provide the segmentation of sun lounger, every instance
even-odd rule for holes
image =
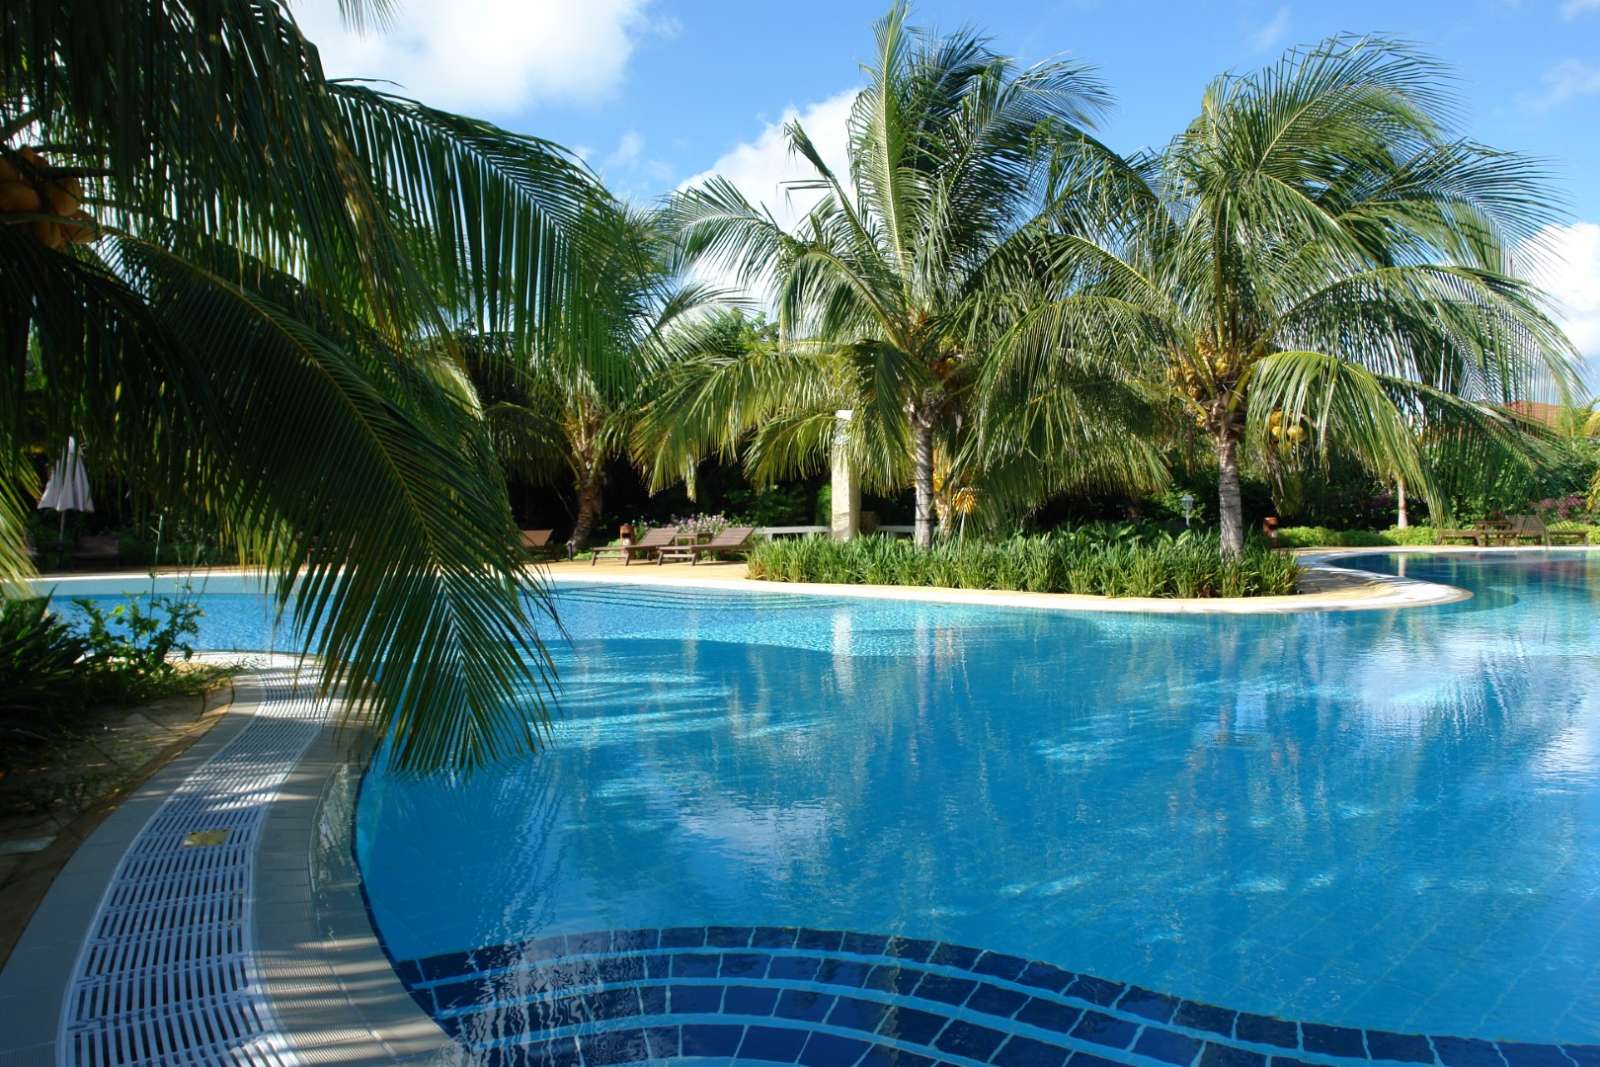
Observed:
[[[1475,545],[1481,545],[1480,538],[1484,532],[1477,529],[1469,528],[1439,529],[1438,536],[1440,544],[1461,543]]]
[[[737,553],[747,552],[754,533],[754,527],[727,527],[708,542],[696,544],[673,545],[662,548],[657,557],[657,565],[670,561],[687,561],[695,565],[702,556],[720,552]]]
[[[1538,516],[1527,515],[1515,517],[1510,543],[1524,543],[1541,544],[1547,547],[1558,544],[1574,545],[1587,543],[1587,532],[1580,530],[1551,530]]]
[[[618,556],[627,566],[635,558],[646,558],[671,545],[678,534],[678,528],[673,526],[651,528],[635,543],[604,546],[594,549],[591,561],[592,566],[604,556]]]
[[[74,561],[93,563],[100,562],[114,562],[120,560],[120,542],[118,536],[113,535],[85,535],[79,538],[72,554]]]
[[[530,530],[521,530],[521,539],[523,548],[535,557],[546,558],[557,555],[564,546],[550,544],[554,532],[552,529]]]

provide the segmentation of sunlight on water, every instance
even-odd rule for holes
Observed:
[[[715,924],[791,925],[905,934],[991,948],[1232,1008],[1367,1027],[1541,1040],[1600,1041],[1600,637],[1600,558],[1552,552],[1516,561],[1467,556],[1408,559],[1407,575],[1471,587],[1474,599],[1433,609],[1246,617],[1080,615],[911,603],[584,586],[561,591],[562,616],[574,640],[555,649],[565,686],[555,748],[541,759],[455,783],[369,775],[359,804],[358,851],[379,928],[398,959],[565,932]],[[205,622],[208,639],[237,643],[264,632],[247,598],[217,600]],[[1393,572],[1393,560],[1373,555],[1360,565]]]

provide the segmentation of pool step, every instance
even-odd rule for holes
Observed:
[[[495,1064],[598,1064],[702,1060],[837,1065],[932,1064],[1103,1067],[1106,1061],[1160,1067],[1300,1067],[1304,1064],[1433,1064],[1439,1067],[1600,1067],[1600,1049],[1401,1034],[1283,1020],[1202,1004],[1012,955],[946,943],[863,933],[792,928],[714,926],[569,934],[397,962],[396,969],[417,1002],[460,1042]]]

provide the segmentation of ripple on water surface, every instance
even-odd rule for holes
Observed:
[[[1405,560],[1407,574],[1472,588],[1475,599],[1435,608],[1247,617],[1084,615],[900,602],[584,586],[559,592],[572,643],[556,647],[566,690],[554,748],[536,761],[458,781],[369,775],[360,800],[357,845],[375,919],[391,953],[403,961],[578,932],[723,926],[856,930],[977,947],[1248,1013],[1391,1031],[1589,1043],[1600,1041],[1600,701],[1600,558],[1551,552],[1531,558],[1432,557]],[[1358,565],[1394,571],[1394,558],[1373,556]]]

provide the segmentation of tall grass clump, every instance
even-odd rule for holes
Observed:
[[[1252,542],[1238,558],[1223,557],[1217,535],[1186,533],[1177,535],[1130,526],[1104,526],[993,540],[945,540],[920,550],[910,542],[875,536],[838,543],[823,537],[759,542],[749,555],[749,578],[768,581],[917,586],[1099,595],[1112,597],[1195,598],[1282,595],[1294,593],[1299,573],[1295,558]]]

